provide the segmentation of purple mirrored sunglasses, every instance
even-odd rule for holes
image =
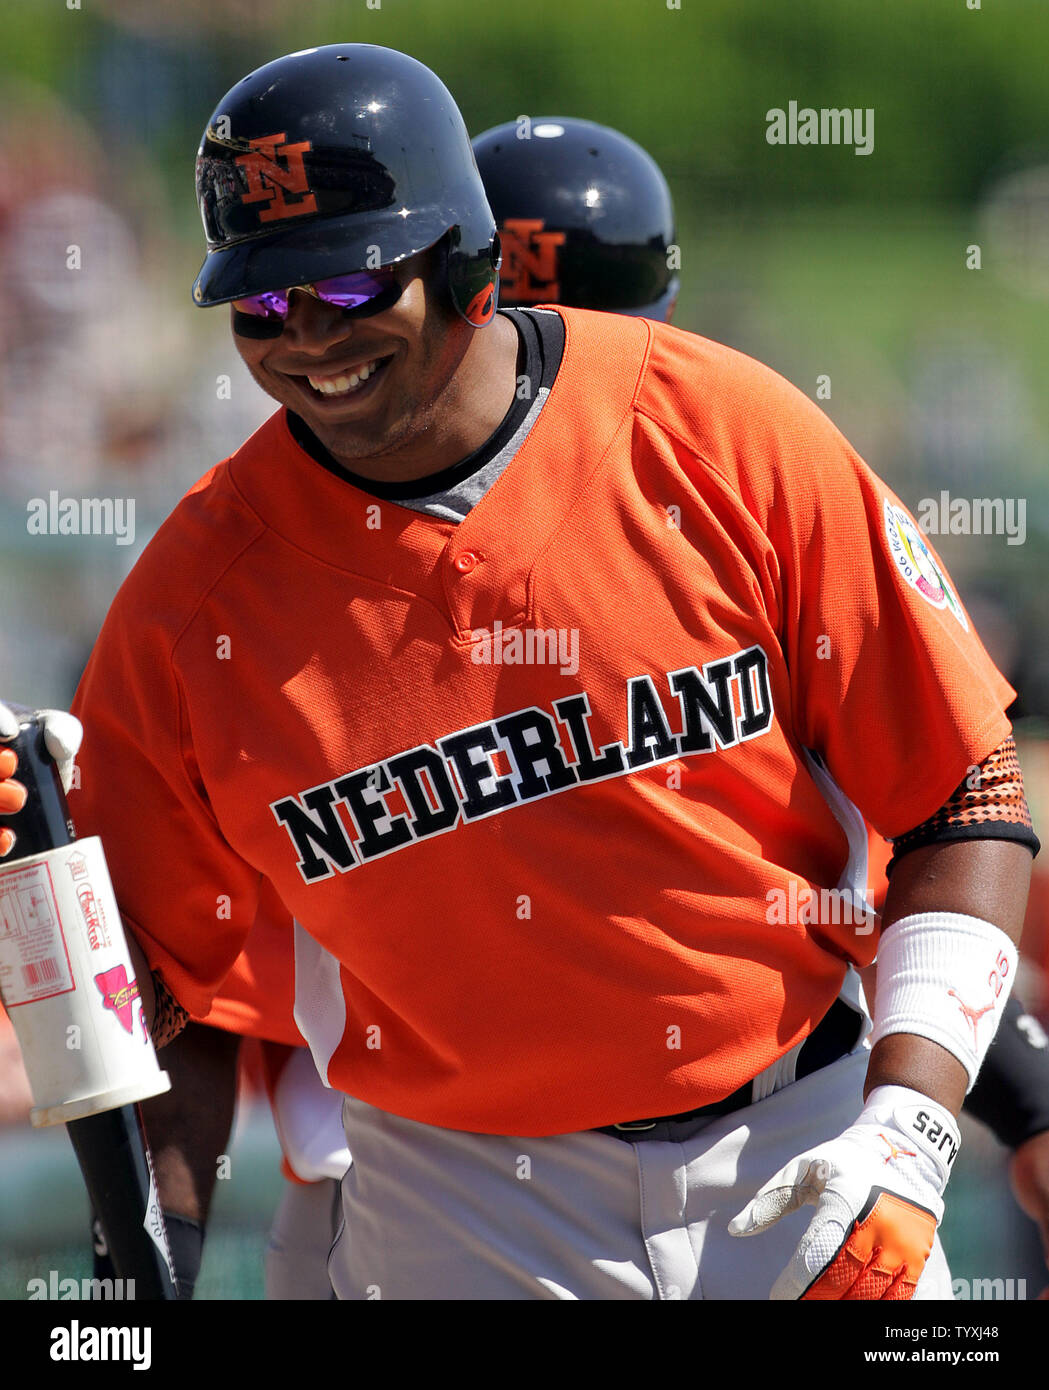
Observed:
[[[392,267],[384,267],[374,271],[356,272],[327,278],[313,283],[292,286],[279,290],[265,292],[232,301],[236,312],[254,321],[252,327],[265,328],[267,332],[281,332],[289,310],[289,297],[294,290],[299,290],[344,310],[355,311],[358,317],[380,312],[396,303],[403,292]]]

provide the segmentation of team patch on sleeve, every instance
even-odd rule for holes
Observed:
[[[945,572],[927,544],[920,529],[903,507],[893,505],[887,497],[884,502],[884,520],[888,547],[898,573],[906,584],[915,590],[935,609],[949,609],[965,631],[969,630],[968,621]]]

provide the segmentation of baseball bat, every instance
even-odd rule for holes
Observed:
[[[64,1121],[91,1201],[101,1224],[118,1277],[132,1281],[136,1300],[176,1300],[178,1292],[164,1221],[157,1195],[151,1157],[137,1104],[125,1103]],[[19,735],[2,746],[12,747],[19,761],[15,776],[27,788],[27,801],[21,812],[0,819],[17,836],[13,851],[2,861],[3,868],[72,844],[77,838],[56,765],[47,751],[42,722],[34,713],[16,705],[9,705],[19,720]],[[79,923],[65,923],[66,930],[77,929]],[[126,991],[131,998],[133,979]]]

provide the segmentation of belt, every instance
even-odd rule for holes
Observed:
[[[860,1030],[860,1016],[841,999],[837,999],[824,1017],[803,1043],[799,1051],[795,1072],[795,1080],[800,1080],[848,1054],[857,1043]],[[728,1096],[715,1102],[676,1114],[598,1127],[598,1132],[625,1139],[631,1134],[652,1129],[662,1123],[679,1123],[702,1117],[716,1117],[741,1109],[753,1103],[753,1080],[749,1080]]]

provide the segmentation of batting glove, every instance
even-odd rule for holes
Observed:
[[[786,1214],[809,1204],[817,1209],[790,1262],[774,1283],[770,1296],[774,1300],[819,1299],[903,1300],[912,1298],[943,1214],[942,1194],[961,1140],[956,1122],[948,1111],[914,1089],[883,1085],[872,1091],[861,1115],[841,1136],[798,1155],[770,1179],[727,1227],[732,1236],[760,1234]]]
[[[74,760],[82,738],[82,726],[74,716],[65,712],[53,710],[38,711],[44,722],[44,738],[47,749],[57,766],[64,790],[68,792],[71,786]],[[23,784],[15,779],[17,760],[12,750],[0,748],[0,815],[13,815],[25,806],[26,792]],[[19,723],[13,711],[0,701],[0,744],[18,737]],[[14,843],[14,834],[6,827],[0,830],[0,858],[9,853]]]
[[[44,738],[48,753],[56,763],[64,791],[69,792],[71,784],[74,760],[82,741],[83,729],[78,719],[67,712],[49,709],[34,712],[42,719],[44,726]],[[17,718],[6,704],[0,703],[0,742],[17,738],[19,726]]]

